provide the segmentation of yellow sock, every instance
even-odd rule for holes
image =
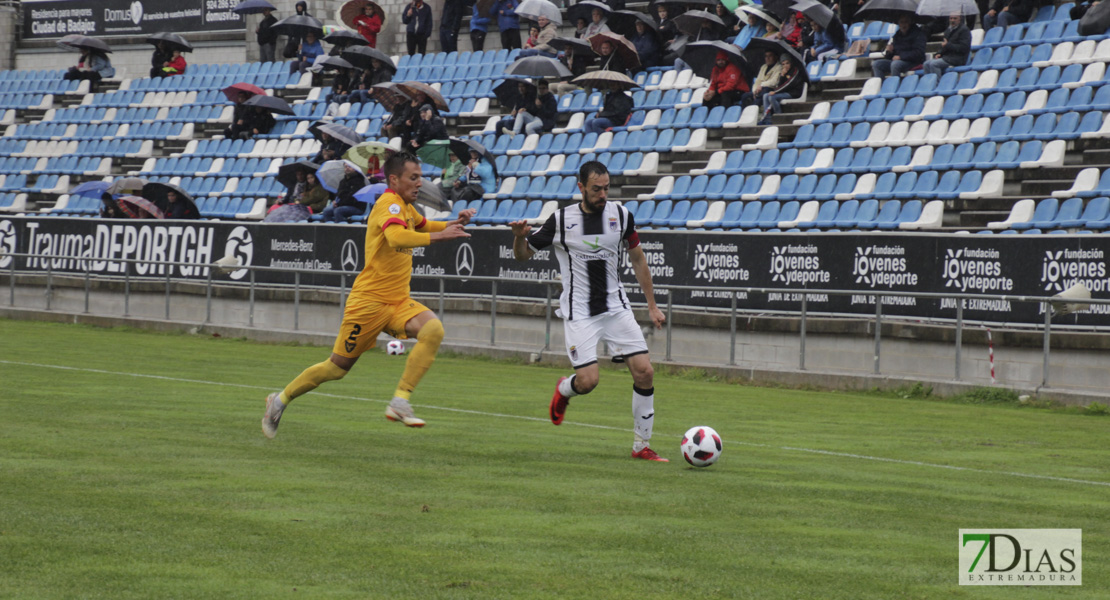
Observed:
[[[294,399],[314,389],[324,382],[341,379],[346,375],[347,371],[339,367],[329,359],[314,365],[306,369],[281,392],[280,398],[283,404],[288,404]]]
[[[410,399],[412,392],[433,363],[444,336],[444,329],[442,323],[436,318],[424,324],[417,336],[418,341],[410,353],[398,386],[394,394],[406,399]]]

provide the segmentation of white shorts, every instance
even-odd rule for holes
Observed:
[[[627,357],[648,352],[648,348],[642,331],[631,310],[615,311],[580,320],[564,321],[565,339],[568,356],[573,366],[577,369],[597,362],[597,347],[600,341],[606,341],[613,356]]]

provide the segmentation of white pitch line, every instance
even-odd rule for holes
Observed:
[[[1038,480],[1053,481],[1105,487],[1110,487],[1110,482],[1096,481],[1026,473],[975,468],[841,452],[789,446],[778,446],[758,443],[730,441],[728,444],[854,459],[965,472],[1007,476]],[[256,390],[272,390],[272,387],[191,379],[138,373],[120,372],[80,367],[0,360],[0,364],[91,373],[152,379],[177,382],[241,388]],[[418,408],[477,415],[487,417],[504,418],[547,423],[549,419],[526,416],[487,412],[465,409],[416,404]],[[311,392],[316,395],[332,398],[388,404],[388,400],[333,394],[321,392]],[[627,428],[616,427],[587,423],[564,421],[565,425],[570,425],[625,432]]]

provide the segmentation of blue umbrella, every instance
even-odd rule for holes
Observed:
[[[354,196],[356,200],[370,204],[374,204],[378,198],[388,189],[388,185],[384,183],[377,183],[368,185],[362,188],[355,193]]]
[[[237,6],[232,9],[232,11],[242,15],[243,14],[257,14],[261,13],[265,10],[276,10],[273,5],[265,0],[242,0]]]
[[[99,199],[101,198],[111,184],[110,182],[98,181],[89,181],[80,184],[70,191],[71,196],[73,195]]]

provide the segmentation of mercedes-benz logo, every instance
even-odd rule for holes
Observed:
[[[359,254],[357,243],[353,240],[349,239],[345,241],[341,250],[341,267],[343,271],[354,272],[358,270]]]
[[[463,277],[467,277],[473,274],[474,268],[474,253],[470,243],[462,243],[459,247],[456,253],[456,274]]]
[[[14,225],[11,221],[5,220],[0,222],[0,268],[6,268],[10,266],[13,258],[10,254],[16,253],[16,233]]]

